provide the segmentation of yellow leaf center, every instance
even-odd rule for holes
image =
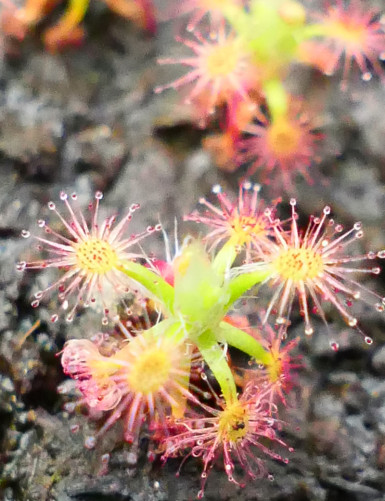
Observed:
[[[282,158],[288,157],[294,154],[298,154],[301,136],[301,131],[297,126],[293,126],[293,124],[284,117],[278,119],[273,123],[272,123],[267,132],[267,141],[270,148],[275,155]]]
[[[265,225],[254,217],[246,216],[240,216],[238,215],[231,220],[231,229],[232,235],[238,245],[242,245],[251,241],[253,237],[262,234],[266,231]]]
[[[308,248],[302,248],[296,249],[291,248],[281,251],[276,259],[272,263],[272,267],[280,276],[284,280],[291,280],[295,282],[310,280],[315,278],[321,274],[324,268],[323,260],[321,255],[312,249]]]
[[[271,383],[275,383],[279,381],[281,378],[283,374],[283,361],[279,353],[280,352],[272,352],[271,355],[272,353],[271,361],[267,367],[268,376]]]
[[[239,60],[239,56],[240,54],[238,45],[231,41],[220,45],[212,46],[206,60],[206,64],[207,76],[211,79],[213,79],[230,75],[236,70]]]
[[[169,354],[162,348],[154,347],[156,348],[150,348],[143,352],[134,363],[128,377],[129,384],[132,390],[136,393],[140,393],[144,395],[158,392],[167,382],[170,378],[170,372],[172,368],[172,362]]]
[[[335,20],[336,21],[331,21],[326,25],[327,31],[328,36],[329,36],[340,41],[349,47],[354,48],[356,47],[361,48],[365,46],[365,39],[367,34],[367,30],[363,23],[359,23],[352,21],[343,22]]]
[[[238,442],[248,433],[249,427],[249,420],[246,408],[239,402],[236,402],[226,407],[226,408],[221,414],[219,421],[219,435],[223,441]]]
[[[76,251],[76,257],[78,266],[87,273],[105,274],[117,266],[118,258],[116,252],[108,242],[95,238],[90,238],[80,244]]]

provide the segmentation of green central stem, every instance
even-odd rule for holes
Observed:
[[[206,330],[199,338],[194,340],[205,361],[209,367],[220,386],[223,397],[228,405],[237,401],[237,394],[236,387],[233,375],[229,366],[222,348],[219,345],[214,334],[211,330]]]

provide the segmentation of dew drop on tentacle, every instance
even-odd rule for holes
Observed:
[[[337,342],[333,341],[330,342],[330,347],[331,347],[333,351],[337,352],[339,349],[339,344]]]
[[[19,271],[24,271],[27,265],[28,264],[24,261],[17,263],[16,266],[16,270]]]
[[[307,336],[311,336],[314,332],[314,329],[309,325],[310,326],[306,326],[304,331]]]
[[[67,389],[65,384],[61,384],[57,386],[57,390],[58,394],[65,394],[67,393]]]
[[[66,402],[63,407],[65,411],[71,414],[74,412],[76,405],[75,403],[71,402]]]
[[[86,438],[84,442],[84,446],[88,449],[93,449],[95,447],[96,443],[96,438],[94,436],[90,436]]]
[[[131,467],[136,465],[138,461],[138,454],[135,452],[131,451],[127,453],[126,457],[126,461],[127,465],[131,466]],[[125,440],[128,442],[131,440]],[[132,433],[131,436],[132,438]]]

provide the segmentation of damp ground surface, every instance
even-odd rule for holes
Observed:
[[[89,37],[82,48],[57,55],[47,54],[35,36],[20,45],[4,40],[0,74],[0,474],[0,499],[11,501],[186,501],[195,499],[200,483],[201,465],[198,459],[188,459],[177,476],[181,460],[172,460],[163,466],[158,458],[151,462],[146,459],[153,446],[145,430],[136,450],[121,442],[119,426],[102,437],[94,451],[84,448],[84,440],[101,422],[82,413],[70,416],[62,407],[69,398],[57,393],[57,386],[65,381],[57,355],[66,340],[101,330],[98,316],[87,310],[69,326],[61,319],[53,325],[49,319],[56,310],[54,299],[37,309],[30,308],[31,294],[54,279],[51,271],[24,274],[15,272],[16,262],[37,255],[30,241],[19,237],[22,229],[37,228],[35,221],[47,214],[46,202],[58,199],[61,190],[78,193],[79,203],[86,206],[96,190],[104,191],[103,212],[124,211],[133,201],[142,204],[131,222],[134,233],[160,220],[168,231],[173,231],[174,219],[194,210],[200,196],[210,196],[212,186],[218,183],[235,195],[242,170],[229,175],[218,170],[209,154],[201,148],[202,140],[210,132],[200,129],[176,92],[153,93],[153,88],[177,77],[179,68],[156,66],[157,57],[176,55],[181,51],[172,37],[181,30],[182,21],[161,23],[155,38],[100,8],[93,9],[87,19]],[[287,423],[282,438],[295,449],[287,465],[267,461],[268,468],[275,480],[250,480],[243,489],[228,482],[220,462],[212,469],[206,488],[206,500],[273,501],[385,501],[385,317],[369,306],[357,304],[362,329],[375,340],[369,347],[357,331],[346,326],[335,312],[328,312],[331,335],[320,320],[315,320],[316,331],[311,339],[304,339],[301,319],[294,319],[289,336],[302,338],[298,351],[303,357],[296,388],[282,417]],[[340,92],[337,78],[327,78],[299,67],[290,75],[290,85],[318,110],[325,139],[320,153],[323,162],[310,173],[316,182],[311,186],[299,180],[294,193],[277,193],[273,184],[263,187],[261,194],[267,200],[282,195],[284,208],[291,196],[296,196],[301,220],[320,212],[325,204],[332,205],[333,217],[348,228],[356,221],[362,221],[366,233],[360,243],[362,252],[385,249],[385,87],[377,78],[365,83],[353,74],[347,93]],[[163,256],[163,240],[154,236],[148,240],[149,252]],[[384,274],[364,282],[384,295]],[[337,354],[329,348],[330,335],[341,344]],[[179,224],[179,234],[198,230]],[[108,468],[103,462],[110,453]]]

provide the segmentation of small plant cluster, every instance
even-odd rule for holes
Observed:
[[[363,0],[335,0],[314,11],[295,0],[227,0],[213,1],[189,0],[182,12],[192,11],[191,18],[187,25],[188,37],[178,39],[190,52],[186,57],[161,59],[160,64],[178,64],[191,68],[188,72],[173,82],[157,88],[158,93],[167,88],[179,89],[187,88],[185,102],[193,105],[198,123],[202,126],[210,125],[221,129],[205,138],[204,145],[213,155],[218,167],[231,172],[246,165],[246,178],[258,172],[260,183],[271,184],[276,190],[292,192],[294,180],[299,176],[311,184],[314,179],[312,167],[319,162],[322,136],[319,131],[322,121],[312,113],[302,96],[291,95],[285,85],[288,75],[299,64],[309,65],[327,75],[334,75],[342,67],[341,88],[346,90],[350,71],[359,69],[363,81],[369,81],[374,73],[384,79],[382,61],[385,57],[385,35],[383,18],[378,10],[372,8]]]
[[[203,127],[209,126],[215,129],[203,140],[203,145],[213,156],[219,168],[232,172],[243,166],[246,170],[245,179],[257,173],[259,182],[272,185],[278,191],[292,193],[296,179],[301,178],[310,184],[319,176],[313,167],[321,161],[322,133],[322,118],[312,111],[303,96],[292,95],[287,89],[286,81],[290,73],[300,64],[307,65],[329,76],[342,71],[341,88],[346,90],[350,73],[359,70],[363,81],[370,81],[374,73],[384,79],[385,38],[384,19],[379,10],[368,6],[366,0],[335,0],[313,9],[295,0],[181,0],[175,2],[175,9],[168,15],[188,15],[187,38],[176,38],[190,52],[184,58],[160,58],[160,64],[177,64],[188,67],[189,71],[175,81],[155,88],[155,92],[161,92],[167,88],[186,89],[184,101],[191,104],[197,123]],[[42,0],[28,0],[20,9],[7,0],[3,0],[2,30],[5,35],[22,40],[42,23],[60,1]],[[55,52],[82,41],[84,37],[83,19],[88,9],[90,0],[72,0],[58,22],[43,32],[43,41],[48,51]],[[150,0],[104,0],[110,9],[154,34],[158,17]]]
[[[374,74],[384,78],[385,34],[382,14],[362,0],[335,0],[314,11],[296,0],[188,0],[177,2],[177,15],[188,15],[186,38],[177,39],[191,53],[185,57],[161,59],[160,64],[181,64],[190,70],[172,83],[154,88],[157,94],[168,88],[186,90],[185,101],[193,106],[198,125],[217,130],[203,141],[223,170],[235,171],[244,163],[247,169],[236,200],[215,186],[212,199],[200,199],[200,208],[183,218],[198,225],[202,238],[187,237],[173,249],[160,223],[136,233],[129,233],[130,222],[139,205],[134,202],[122,217],[100,218],[101,191],[96,193],[86,212],[80,208],[76,194],[60,193],[61,209],[52,201],[47,205],[54,221],[39,219],[40,234],[23,231],[22,236],[36,241],[39,258],[17,263],[18,271],[50,269],[60,275],[35,295],[31,306],[35,308],[56,294],[60,306],[50,315],[53,323],[63,315],[69,324],[87,307],[100,315],[103,333],[90,332],[87,337],[68,340],[61,354],[62,369],[74,382],[80,399],[66,404],[67,412],[84,405],[91,415],[104,415],[104,424],[84,441],[91,450],[110,427],[122,427],[124,440],[137,446],[141,432],[145,427],[162,459],[196,457],[203,462],[198,498],[203,498],[208,474],[219,458],[230,482],[243,486],[247,478],[270,477],[268,460],[287,463],[293,449],[286,442],[280,410],[288,404],[300,363],[295,353],[299,339],[287,339],[295,310],[302,319],[305,337],[314,334],[314,315],[322,320],[332,350],[339,348],[334,326],[328,325],[328,308],[334,309],[349,327],[354,328],[369,346],[373,339],[362,330],[355,312],[356,301],[363,301],[383,313],[385,299],[356,279],[381,273],[377,261],[385,257],[385,250],[356,253],[364,229],[359,221],[347,229],[332,219],[329,205],[303,226],[298,215],[296,198],[281,207],[281,200],[262,200],[259,185],[244,180],[261,172],[261,184],[272,184],[276,191],[292,193],[298,175],[311,184],[322,135],[303,97],[292,95],[287,89],[288,75],[297,64],[307,64],[329,76],[342,69],[341,88],[346,89],[350,73],[359,70],[365,82]],[[90,0],[71,0],[57,24],[46,29],[46,18],[61,1],[27,0],[21,8],[3,1],[2,32],[22,40],[33,30],[42,31],[45,47],[53,53],[83,38],[83,22]],[[105,0],[109,8],[154,33],[155,17],[151,0]],[[167,255],[155,257],[146,247],[149,236],[163,232]],[[234,364],[231,356],[238,349],[250,361],[246,367]],[[246,304],[254,308],[251,316],[241,308]],[[259,288],[264,296],[254,296]]]
[[[247,477],[271,476],[267,464],[269,458],[286,464],[292,449],[282,437],[283,421],[279,418],[280,406],[286,404],[295,380],[298,358],[294,354],[298,340],[286,340],[293,309],[298,307],[304,322],[304,334],[311,337],[313,331],[312,316],[317,315],[327,324],[325,306],[330,305],[371,344],[371,338],[363,333],[354,314],[354,303],[360,299],[372,304],[380,312],[384,310],[385,299],[358,282],[354,275],[377,275],[380,271],[375,259],[385,257],[385,251],[356,254],[350,250],[363,235],[361,224],[345,229],[330,218],[330,207],[325,207],[319,216],[312,216],[307,226],[299,226],[295,199],[290,200],[291,216],[281,220],[279,203],[261,200],[259,185],[245,183],[240,186],[238,199],[233,200],[217,186],[213,189],[217,202],[200,199],[201,208],[184,218],[208,230],[203,238],[188,237],[172,253],[166,236],[166,258],[150,256],[142,249],[149,236],[162,230],[160,225],[149,227],[139,234],[130,234],[128,230],[133,214],[140,206],[133,204],[122,218],[111,216],[101,221],[98,209],[102,194],[97,192],[87,214],[79,208],[76,195],[60,194],[65,213],[50,202],[47,209],[59,220],[59,225],[39,220],[40,234],[33,236],[25,230],[22,237],[34,239],[42,256],[41,260],[18,263],[18,270],[54,268],[61,274],[46,290],[37,291],[31,306],[36,307],[49,296],[56,293],[67,321],[71,323],[84,308],[92,308],[101,315],[105,330],[104,334],[90,333],[87,338],[67,340],[61,355],[62,370],[74,380],[81,396],[77,404],[67,403],[67,411],[83,404],[92,412],[105,413],[105,423],[95,434],[86,438],[85,445],[92,449],[101,435],[118,422],[122,424],[124,440],[136,445],[143,426],[147,428],[163,460],[176,457],[199,457],[203,463],[199,498],[203,497],[207,476],[218,458],[222,458],[224,469],[230,481],[243,486]],[[256,297],[249,299],[260,316],[260,324],[252,327],[237,306],[257,288],[269,289],[267,304]],[[251,360],[246,368],[233,365],[229,347],[242,351]],[[331,347],[338,350],[333,327],[328,327]],[[53,313],[52,322],[58,321],[59,313]],[[135,299],[128,304],[128,293]],[[244,475],[236,471],[243,467]]]

